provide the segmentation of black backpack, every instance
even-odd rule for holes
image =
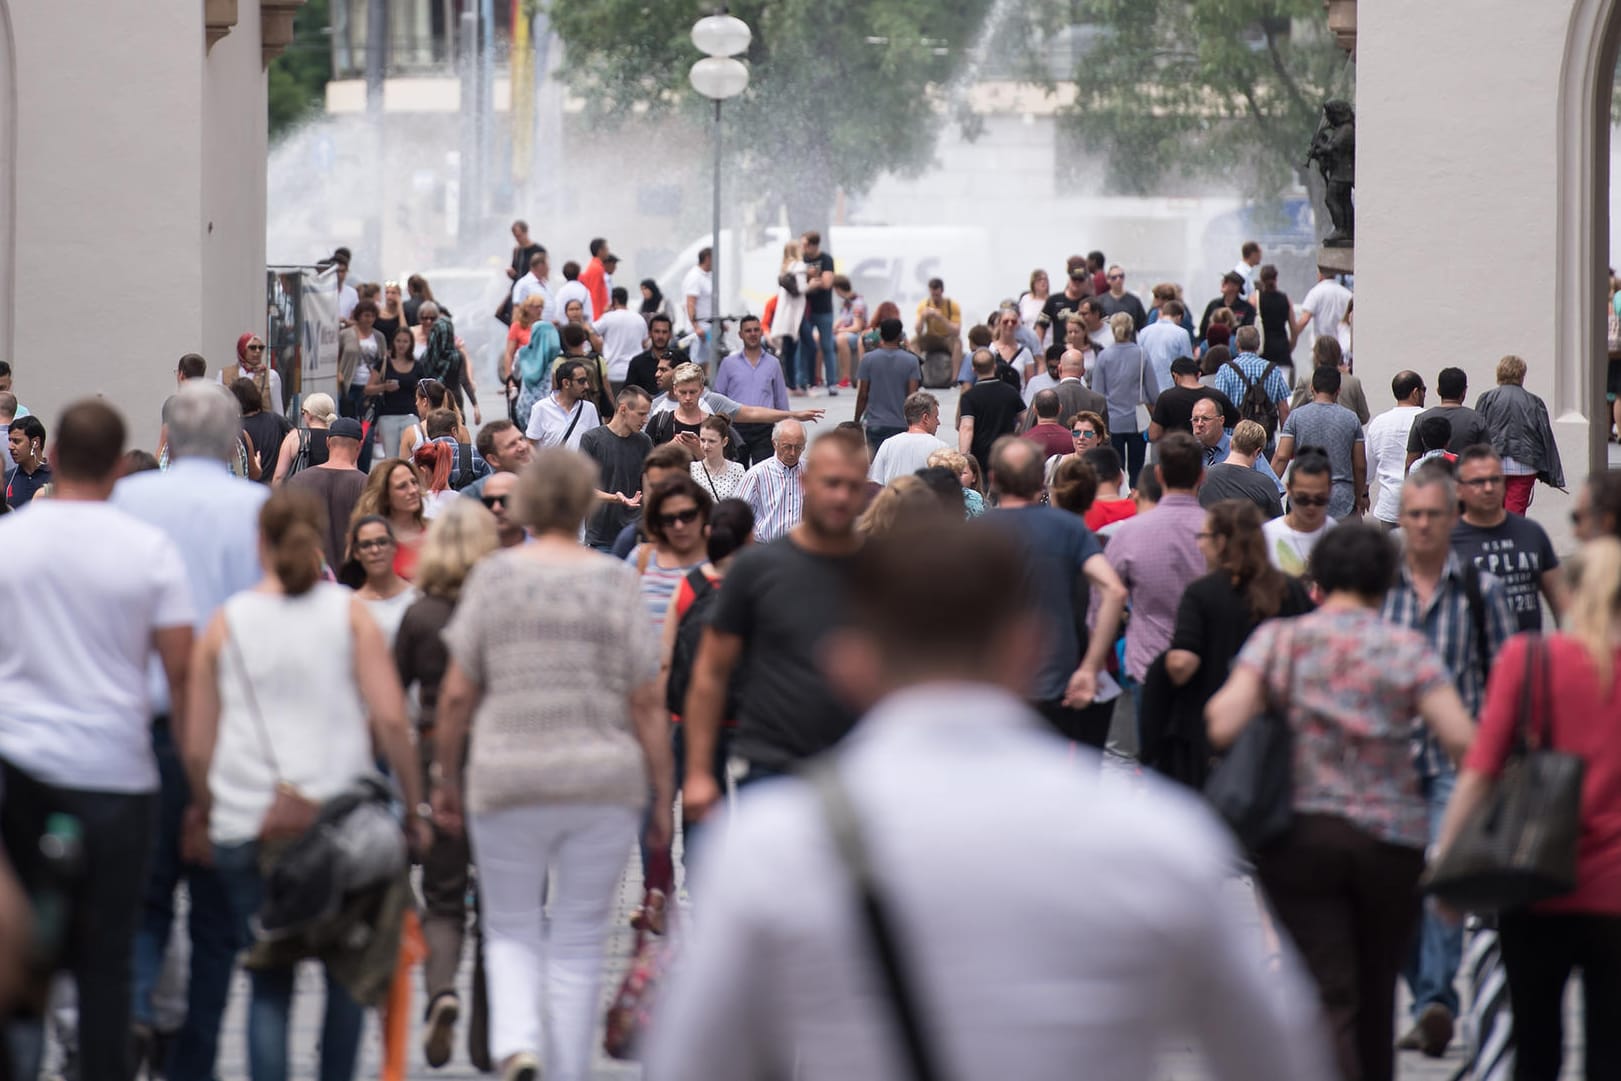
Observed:
[[[1245,389],[1237,407],[1241,418],[1254,421],[1265,429],[1269,440],[1275,437],[1279,424],[1279,414],[1277,403],[1270,398],[1266,385],[1276,368],[1275,364],[1268,362],[1260,380],[1251,381],[1234,359],[1225,363],[1236,373]]]
[[[1006,383],[1022,394],[1023,386],[1023,378],[1021,372],[999,355],[996,355],[996,378]]]
[[[308,428],[297,429],[298,435],[298,449],[290,465],[287,477],[289,478],[306,468],[309,463],[309,454],[311,437]]]
[[[694,599],[677,625],[667,682],[666,706],[671,713],[679,715],[683,713],[702,634],[710,619],[710,612],[719,595],[719,589],[698,567],[687,573],[686,580],[694,594]],[[735,668],[727,690],[722,720],[736,720],[739,705],[739,678],[742,668],[740,664]]]

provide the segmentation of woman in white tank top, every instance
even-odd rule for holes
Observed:
[[[197,852],[205,823],[215,865],[237,921],[244,929],[263,904],[264,885],[259,862],[259,832],[281,783],[318,804],[344,791],[357,779],[374,772],[373,740],[387,758],[409,807],[420,807],[421,792],[401,687],[382,634],[363,602],[342,586],[320,580],[326,512],[309,492],[284,488],[270,497],[260,514],[263,581],[256,589],[235,595],[216,613],[199,643],[190,686],[186,763],[194,800],[186,821],[188,851]],[[252,972],[254,1076],[286,1076],[288,1023],[294,984],[294,966]],[[328,973],[321,1077],[352,1076],[364,1019],[363,1010]],[[426,821],[413,813],[409,833],[420,852],[431,837]]]

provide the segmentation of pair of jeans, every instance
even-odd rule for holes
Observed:
[[[133,950],[150,852],[157,797],[152,793],[128,793],[75,789],[47,784],[9,762],[0,763],[0,840],[24,888],[34,892],[50,880],[50,868],[39,844],[52,817],[60,814],[78,822],[82,849],[79,874],[56,885],[66,903],[56,970],[69,972],[77,986],[80,1077],[85,1081],[126,1081],[130,1075],[130,1024]],[[16,1017],[10,1031],[13,1077],[30,1080],[38,1074],[38,1050],[42,1045],[42,1017]]]
[[[287,1081],[289,1074],[288,1045],[296,965],[277,968],[251,970],[247,1036],[250,1081]],[[352,1081],[356,1070],[365,1014],[343,986],[326,971],[326,1003],[320,1041],[319,1081]],[[264,899],[264,883],[259,866],[258,842],[247,842],[239,845],[214,845],[214,862],[243,942],[252,941],[249,920],[261,910]]]
[[[1388,844],[1341,817],[1297,812],[1288,833],[1256,854],[1258,878],[1282,928],[1291,936],[1318,988],[1342,1077],[1371,1081],[1394,1081],[1394,1023],[1396,980],[1420,912],[1417,884],[1426,859],[1421,848]]]
[[[797,370],[801,386],[809,386],[813,380],[816,356],[818,349],[822,356],[825,380],[829,390],[836,388],[838,383],[837,361],[833,336],[834,315],[831,311],[824,313],[811,313],[807,311],[801,324],[798,345]]]
[[[905,431],[905,427],[875,426],[869,426],[864,429],[870,453],[875,456],[885,441]]]
[[[1402,973],[1413,997],[1412,1013],[1416,1017],[1431,1005],[1441,1005],[1456,1017],[1459,1012],[1460,1003],[1454,984],[1462,958],[1463,927],[1439,916],[1426,904],[1415,941]],[[1456,772],[1447,766],[1437,777],[1420,777],[1420,790],[1427,803],[1431,842],[1438,840],[1444,813],[1456,783]]]
[[[807,384],[802,381],[798,363],[798,339],[790,335],[782,335],[777,340],[777,351],[785,370],[785,378],[792,390],[804,390]]]
[[[152,998],[161,976],[174,921],[176,888],[184,881],[188,896],[187,930],[190,946],[185,1018],[172,1045],[165,1075],[171,1081],[209,1081],[214,1075],[220,1032],[236,955],[244,944],[220,879],[212,868],[182,861],[180,851],[182,814],[191,800],[188,783],[167,718],[159,718],[153,725],[152,742],[160,773],[158,816],[140,926],[135,941],[132,1016],[135,1021],[156,1028]]]
[[[1500,915],[1499,938],[1513,1015],[1516,1042],[1514,1081],[1555,1081],[1561,1074],[1564,1045],[1563,1018],[1566,985],[1573,969],[1581,968],[1584,1000],[1585,1078],[1589,1081],[1610,1081],[1621,1076],[1621,954],[1621,916],[1586,913],[1543,913],[1521,910]]]
[[[772,443],[772,436],[774,425],[746,423],[736,425],[735,429],[739,437],[743,442],[748,458],[746,465],[757,464],[775,455]]]
[[[627,806],[558,803],[510,807],[470,815],[469,829],[480,880],[486,978],[489,986],[491,1055],[496,1063],[526,1050],[543,1059],[546,1081],[583,1081],[589,1075],[605,943],[620,879],[634,841],[640,809]],[[550,1009],[549,1040],[543,1041],[542,1000]],[[548,877],[552,885],[549,911],[546,897]]]
[[[1125,465],[1129,486],[1135,489],[1144,464],[1147,444],[1141,432],[1110,433],[1110,442],[1119,455],[1121,462]]]

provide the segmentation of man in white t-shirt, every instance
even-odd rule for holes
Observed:
[[[1333,482],[1331,462],[1325,454],[1314,447],[1293,458],[1293,467],[1287,483],[1288,511],[1284,516],[1264,523],[1262,527],[1270,561],[1280,570],[1297,577],[1305,577],[1311,551],[1335,523],[1327,517]]]
[[[1423,411],[1426,388],[1421,376],[1409,369],[1394,376],[1391,387],[1397,403],[1395,407],[1373,418],[1366,427],[1365,444],[1368,476],[1377,482],[1378,494],[1372,509],[1372,516],[1388,530],[1393,530],[1399,525],[1401,492],[1406,472],[1407,447],[1412,424]]]
[[[682,311],[692,332],[704,341],[708,341],[709,320],[714,313],[712,309],[712,249],[706,246],[699,251],[696,265],[687,272],[683,280],[683,306]],[[702,355],[707,360],[707,350]]]
[[[76,821],[82,878],[73,884],[59,967],[72,975],[78,991],[80,1068],[84,1078],[129,1078],[132,957],[135,932],[140,922],[159,780],[149,734],[153,710],[146,663],[155,651],[162,661],[176,725],[182,731],[187,667],[196,616],[181,556],[168,535],[107,503],[118,475],[127,430],[119,413],[104,401],[91,398],[68,406],[52,430],[53,497],[0,519],[0,610],[9,616],[0,622],[0,837],[21,881],[44,874],[41,838],[62,829],[55,815]],[[13,1021],[34,1028],[21,1043],[39,1043],[39,1021]],[[17,1076],[34,1076],[38,1063],[19,1063]]]
[[[1337,338],[1341,324],[1350,305],[1353,293],[1338,280],[1336,272],[1328,268],[1318,267],[1318,282],[1307,292],[1301,302],[1301,308],[1311,314],[1313,332],[1316,337],[1327,338]]]
[[[1262,260],[1262,249],[1258,242],[1251,240],[1245,242],[1241,248],[1241,258],[1232,271],[1244,279],[1242,294],[1247,297],[1255,291],[1259,270]]]
[[[905,431],[885,439],[880,446],[869,470],[869,480],[886,485],[897,477],[913,473],[926,467],[929,456],[938,450],[952,448],[936,435],[940,420],[938,398],[926,391],[916,391],[906,398],[903,405],[904,418],[908,426]]]
[[[546,283],[549,277],[549,255],[542,246],[530,256],[529,271],[517,280],[513,287],[512,294],[513,308],[517,309],[529,296],[538,294],[543,297],[545,304],[542,315],[546,318],[555,321],[561,319],[561,311],[554,312],[554,301],[550,290]]]
[[[532,408],[525,434],[537,449],[552,446],[561,446],[577,450],[583,433],[601,425],[596,406],[589,400],[591,383],[583,363],[576,360],[560,361],[557,367],[558,389],[535,403]]]
[[[623,287],[613,287],[610,293],[612,307],[595,322],[595,328],[602,338],[602,354],[607,364],[609,379],[616,389],[625,382],[630,360],[641,351],[643,342],[647,336],[647,325],[640,314],[628,310],[628,291]]]
[[[570,261],[563,264],[562,271],[566,282],[555,292],[555,312],[549,303],[544,314],[554,323],[560,326],[568,321],[566,312],[569,302],[577,301],[581,303],[585,320],[589,323],[594,321],[595,314],[589,289],[579,279],[582,267],[576,262]]]

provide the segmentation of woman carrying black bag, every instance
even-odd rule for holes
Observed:
[[[1439,657],[1422,634],[1384,622],[1378,611],[1396,572],[1398,553],[1382,529],[1351,521],[1329,532],[1310,554],[1310,574],[1324,594],[1317,612],[1261,624],[1241,650],[1229,679],[1207,706],[1210,742],[1218,749],[1230,746],[1258,714],[1286,722],[1293,745],[1291,820],[1287,831],[1254,853],[1259,880],[1283,927],[1295,942],[1318,986],[1345,1081],[1391,1081],[1394,1075],[1395,983],[1420,912],[1418,884],[1428,840],[1427,814],[1411,755],[1412,717],[1423,717],[1450,756],[1460,757],[1469,745],[1473,726]]]
[[[1564,1043],[1562,1020],[1565,987],[1573,968],[1581,968],[1585,1000],[1585,1077],[1589,1080],[1621,1078],[1621,926],[1621,540],[1603,538],[1589,543],[1567,566],[1573,588],[1565,633],[1542,639],[1536,665],[1527,665],[1527,652],[1540,646],[1534,635],[1512,638],[1500,655],[1489,683],[1477,740],[1464,760],[1441,832],[1440,853],[1448,853],[1472,815],[1491,796],[1510,757],[1520,719],[1522,688],[1532,667],[1540,669],[1533,682],[1530,718],[1543,748],[1578,756],[1584,761],[1575,889],[1561,896],[1500,914],[1500,943],[1514,1018],[1516,1043],[1515,1081],[1553,1081],[1560,1076]]]

